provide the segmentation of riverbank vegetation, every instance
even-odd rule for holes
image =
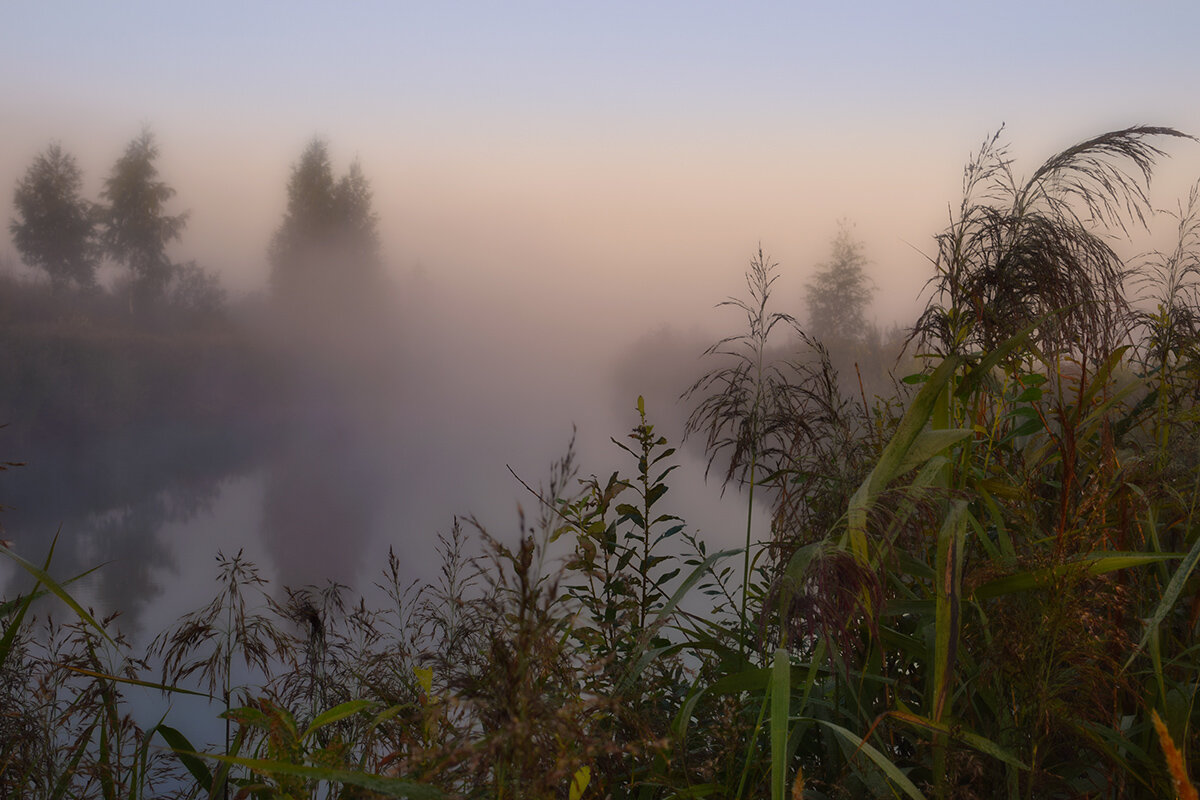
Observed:
[[[927,306],[910,335],[910,356],[891,393],[848,392],[825,345],[771,305],[777,267],[760,249],[747,270],[747,296],[730,303],[746,326],[709,350],[710,371],[692,386],[690,433],[705,442],[712,476],[748,516],[743,548],[713,552],[669,494],[676,454],[639,398],[637,425],[615,443],[627,457],[625,471],[593,476],[568,453],[532,493],[514,534],[463,520],[441,537],[442,571],[427,582],[403,583],[400,553],[390,553],[371,604],[342,586],[270,587],[240,554],[220,554],[214,600],[162,633],[144,655],[124,646],[112,620],[93,619],[46,570],[54,562],[0,549],[29,573],[31,589],[1,606],[5,628],[0,643],[0,797],[338,797],[953,798],[1196,797],[1186,772],[1200,751],[1200,520],[1200,194],[1194,191],[1173,215],[1174,244],[1143,256],[1118,254],[1114,235],[1156,220],[1147,200],[1149,176],[1173,129],[1133,128],[1099,136],[1055,155],[1022,180],[996,137],[988,140],[965,170],[963,199],[935,244]],[[180,702],[198,692],[225,721],[220,742],[191,742],[174,719],[137,720],[122,696],[148,684]],[[33,616],[33,598],[48,593],[71,605],[71,622]],[[770,540],[755,541],[754,517],[770,514]]]

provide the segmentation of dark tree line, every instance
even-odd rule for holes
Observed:
[[[159,150],[153,134],[147,129],[131,140],[106,178],[99,203],[82,196],[82,172],[75,158],[55,142],[37,156],[14,190],[15,217],[9,223],[14,243],[25,263],[46,273],[56,294],[71,289],[90,291],[97,289],[97,270],[106,258],[126,269],[131,309],[143,313],[168,299],[206,310],[221,305],[222,293],[215,279],[193,263],[174,263],[167,251],[170,244],[180,238],[187,221],[187,213],[171,214],[166,207],[176,191],[160,179],[156,162]]]
[[[171,212],[169,205],[177,192],[160,178],[156,162],[160,152],[154,136],[147,128],[131,141],[113,165],[97,202],[83,196],[83,173],[76,159],[56,142],[36,157],[14,189],[14,215],[9,227],[16,248],[25,264],[46,274],[55,295],[68,291],[97,292],[97,271],[107,261],[124,269],[131,310],[142,314],[165,303],[207,312],[221,307],[225,296],[215,276],[193,262],[175,262],[167,249],[182,236],[189,214]],[[287,212],[268,246],[272,295],[290,306],[324,305],[340,306],[339,299],[364,298],[380,270],[379,238],[369,182],[357,160],[340,179],[334,175],[326,142],[314,138],[295,165],[287,189]]]

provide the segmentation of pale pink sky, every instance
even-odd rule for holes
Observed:
[[[11,217],[10,188],[36,153],[54,138],[80,159],[93,193],[128,139],[149,123],[160,138],[162,176],[178,190],[177,207],[193,214],[179,253],[219,271],[236,291],[263,285],[265,245],[283,211],[289,166],[312,135],[327,136],[339,170],[357,155],[373,185],[388,256],[400,274],[419,266],[444,291],[485,306],[499,297],[542,314],[572,316],[566,297],[582,294],[608,310],[602,323],[581,322],[581,334],[600,337],[609,326],[635,327],[649,315],[681,325],[740,287],[744,264],[759,241],[784,267],[781,291],[794,299],[844,216],[854,220],[875,267],[880,322],[910,316],[927,269],[921,256],[958,194],[962,164],[986,134],[1006,122],[1020,172],[1057,149],[1104,130],[1142,122],[1200,132],[1194,41],[1200,10],[1192,3],[750,3],[317,3],[203,4],[46,2],[9,7],[0,43],[0,124],[6,136],[0,159],[0,217]],[[1181,157],[1164,169],[1164,184],[1182,188],[1200,173],[1198,153],[1175,146]]]

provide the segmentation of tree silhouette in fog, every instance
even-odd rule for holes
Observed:
[[[288,185],[288,204],[283,221],[273,237],[269,248],[272,290],[277,299],[305,307],[326,306],[339,298],[360,296],[378,272],[380,259],[376,216],[373,211],[371,188],[357,160],[342,178],[335,178],[326,142],[318,138],[310,142],[293,168]]]
[[[154,163],[159,153],[153,134],[145,128],[127,147],[124,153],[116,162],[103,190],[103,241],[106,253],[129,270],[131,279],[131,305],[143,311],[163,296],[175,269],[166,252],[168,244],[180,238],[188,214],[168,215],[165,209],[166,203],[175,195],[175,190],[158,179],[158,170]]]
[[[74,157],[64,152],[58,143],[52,143],[44,153],[38,155],[16,187],[13,198],[16,215],[9,224],[15,246],[26,264],[46,272],[56,292],[72,284],[87,288],[94,286],[98,254],[96,238],[96,216],[93,204],[81,197],[82,173]]]
[[[850,224],[843,220],[833,241],[830,260],[820,265],[812,280],[806,284],[806,298],[809,333],[822,341],[855,341],[862,338],[866,329],[865,312],[874,291],[864,270],[868,262],[862,251],[862,243],[853,237]]]

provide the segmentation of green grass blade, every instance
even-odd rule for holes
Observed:
[[[1029,767],[1009,752],[986,737],[966,731],[957,726],[952,726],[905,711],[891,711],[888,715],[899,720],[930,731],[947,735],[973,748],[1002,762],[1022,770],[1028,771]]]
[[[391,797],[400,797],[412,800],[440,800],[444,795],[437,787],[357,771],[313,766],[273,760],[247,758],[204,753],[191,753],[197,757],[206,758],[242,767],[263,775],[289,775],[306,779],[347,784]]]
[[[1152,768],[1147,770],[1146,765],[1157,765],[1156,759],[1147,754],[1138,744],[1117,730],[1105,725],[1072,720],[1071,725],[1081,736],[1089,741],[1103,754],[1122,769],[1123,774],[1136,781],[1142,786],[1147,796],[1153,796],[1154,787],[1150,778],[1154,773]],[[1127,789],[1127,794],[1133,794]]]
[[[198,786],[206,792],[211,792],[213,787],[213,775],[203,760],[194,755],[195,748],[183,733],[172,727],[161,723],[147,733],[147,740],[156,732],[161,736],[196,782]]]
[[[757,761],[759,735],[762,729],[763,722],[769,710],[769,697],[764,693],[755,725],[747,739],[746,754],[741,771],[735,796],[739,798],[745,797],[745,789]]]
[[[64,664],[66,669],[80,674],[99,679],[159,690],[164,692],[190,695],[212,700],[216,699],[213,695],[197,691],[185,689],[165,684],[117,676]]]
[[[939,453],[958,443],[975,435],[974,430],[967,428],[951,428],[922,431],[913,442],[897,469],[896,476],[901,475],[923,464]]]
[[[54,786],[49,796],[50,800],[61,800],[67,796],[71,779],[74,776],[95,728],[99,725],[102,719],[103,710],[86,730],[82,733],[73,746],[73,750],[70,757]]]
[[[305,740],[313,733],[320,728],[354,715],[366,709],[375,707],[377,703],[367,700],[359,699],[340,704],[323,712],[316,717],[300,739]]]
[[[864,739],[862,739],[845,728],[827,720],[815,719],[814,721],[828,728],[848,743],[862,752],[883,771],[886,777],[899,787],[904,793],[914,800],[926,800],[925,797],[906,775],[884,754]]]
[[[772,800],[784,800],[787,786],[787,742],[789,727],[790,691],[790,662],[788,651],[782,647],[775,650],[773,661],[770,689],[771,702],[770,737],[772,758],[771,765],[771,788]]]
[[[1122,569],[1147,565],[1181,558],[1184,554],[1174,553],[1121,553],[1101,552],[1087,555],[1076,561],[1037,570],[1018,573],[990,581],[978,587],[973,594],[974,599],[986,599],[1017,592],[1035,589],[1045,585],[1052,578],[1084,566],[1090,574],[1097,575]]]
[[[635,680],[653,659],[654,654],[646,652],[654,633],[666,623],[688,591],[708,573],[716,562],[738,552],[734,549],[720,551],[709,556],[694,568],[685,580],[681,583],[667,602],[648,623],[630,657],[632,665],[618,685],[618,691],[623,691]]]
[[[900,421],[892,438],[884,448],[872,470],[850,500],[847,512],[849,542],[852,550],[861,558],[866,559],[866,540],[867,512],[875,497],[896,477],[902,473],[902,467],[909,463],[909,452],[930,419],[937,401],[963,360],[957,356],[948,356],[933,372],[909,405]]]
[[[761,690],[766,687],[769,679],[769,670],[765,668],[751,668],[740,672],[726,675],[706,687],[695,688],[685,701],[676,716],[673,727],[678,737],[682,739],[686,733],[687,727],[696,706],[704,696],[711,694],[716,695]]]
[[[48,590],[35,591],[28,596],[19,596],[12,600],[0,603],[0,618],[5,617],[11,614],[21,606],[31,599],[35,601],[50,593]],[[88,569],[68,579],[61,582],[64,587],[98,570],[101,566],[97,566]],[[48,569],[49,563],[47,562],[42,569]],[[35,582],[35,588],[39,584]]]
[[[163,724],[169,709],[159,719],[156,725],[147,730],[141,738],[134,757],[131,771],[129,800],[136,800],[143,795],[143,784],[149,772],[150,749],[153,735],[158,726]]]
[[[1123,668],[1128,669],[1138,654],[1150,640],[1152,631],[1156,630],[1177,602],[1187,582],[1200,559],[1200,535],[1195,542],[1178,567],[1165,588],[1163,595],[1153,615],[1147,620],[1141,639],[1130,655]]]
[[[939,531],[937,548],[935,626],[935,643],[932,706],[932,718],[938,721],[942,719],[950,692],[957,656],[961,611],[961,588],[963,553],[966,525],[967,505],[964,500],[954,504]]]
[[[0,547],[0,554],[10,558],[28,572],[51,592],[69,606],[81,619],[99,632],[101,636],[115,647],[116,643],[109,635],[77,601],[56,581],[52,578],[41,568],[18,555],[6,547]]]
[[[41,581],[36,581],[29,595],[23,598],[18,598],[0,606],[0,617],[5,617],[9,615],[11,609],[16,609],[16,613],[0,639],[0,667],[4,664],[12,648],[16,636],[33,601],[48,592],[36,590]],[[47,555],[43,570],[48,569],[57,540],[56,536]],[[8,547],[0,546],[0,550],[8,550]]]
[[[955,393],[960,399],[965,399],[971,396],[991,374],[992,370],[1017,347],[1028,342],[1030,336],[1037,328],[1056,316],[1058,312],[1052,312],[1045,315],[996,347],[983,357],[978,364],[964,375]]]
[[[13,618],[9,623],[0,642],[0,667],[5,663],[12,649],[17,633],[22,626],[23,620],[37,593],[33,592],[23,599]]]
[[[216,800],[216,798],[226,798],[229,777],[233,764],[222,760],[213,776],[213,780],[209,793],[210,800]],[[246,736],[246,729],[239,727],[226,756],[240,752]],[[195,750],[190,755],[196,755]]]
[[[100,728],[98,764],[98,773],[104,800],[116,800],[116,792],[113,774],[113,758],[111,754],[108,738],[108,726],[102,724]],[[109,710],[105,707],[99,712],[103,715]]]

